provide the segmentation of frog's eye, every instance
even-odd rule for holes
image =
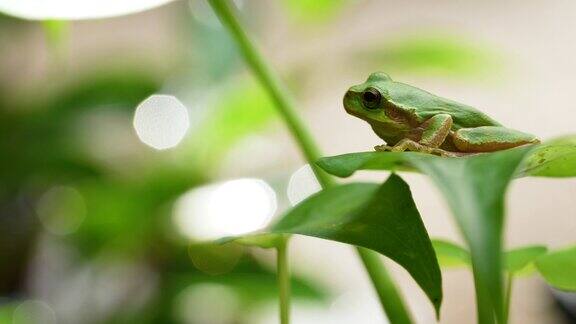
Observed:
[[[379,107],[382,99],[382,95],[381,94],[376,88],[370,87],[369,87],[362,93],[362,97],[363,105],[368,109],[375,109]]]

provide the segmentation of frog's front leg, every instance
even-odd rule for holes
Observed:
[[[459,155],[457,153],[451,152],[435,147],[427,146],[415,141],[408,139],[403,139],[394,146],[389,149],[389,151],[394,152],[399,152],[408,151],[424,153],[437,155],[447,157],[455,157]]]
[[[426,121],[420,126],[424,129],[419,142],[407,138],[400,141],[393,147],[385,146],[374,147],[377,151],[388,150],[393,152],[412,151],[439,155],[444,156],[457,156],[452,152],[445,151],[439,148],[444,142],[448,135],[452,126],[453,121],[451,116],[447,114],[437,114]]]

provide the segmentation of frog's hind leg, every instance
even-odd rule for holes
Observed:
[[[535,144],[540,142],[535,136],[508,128],[496,126],[484,126],[480,127],[459,129],[451,135],[455,146],[460,152],[471,153],[492,152],[511,148],[528,144]]]

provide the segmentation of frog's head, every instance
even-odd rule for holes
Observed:
[[[384,107],[388,104],[389,94],[387,90],[392,80],[388,75],[382,72],[375,72],[370,75],[366,82],[351,87],[345,94],[343,102],[346,111],[350,114],[370,122],[371,121],[390,122],[390,118],[386,115]]]

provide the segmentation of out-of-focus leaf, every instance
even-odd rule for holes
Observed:
[[[464,266],[471,266],[471,259],[469,251],[458,245],[454,243],[447,241],[443,240],[433,239],[432,242],[435,251],[440,265],[441,267],[452,268],[456,268]]]
[[[348,0],[284,0],[283,2],[287,8],[293,19],[294,19],[300,22],[313,23],[324,22],[329,19],[340,13],[345,6],[351,2]]]
[[[16,303],[5,303],[0,305],[0,323],[13,323],[13,315],[15,308],[16,310],[17,305]]]
[[[530,154],[522,171],[522,175],[526,175],[548,177],[572,177],[576,176],[576,135],[571,135],[548,141],[539,146]]]
[[[218,240],[217,243],[224,244],[230,242],[234,242],[242,245],[249,246],[254,246],[266,249],[272,248],[276,248],[286,240],[286,235],[283,234],[265,233],[263,234],[251,234],[243,236],[235,237],[228,237]]]
[[[551,252],[537,259],[535,263],[536,267],[539,272],[547,282],[549,284],[557,289],[569,291],[576,291],[576,246]]]
[[[186,290],[205,284],[214,284],[231,290],[238,298],[240,312],[239,317],[251,311],[253,307],[258,307],[265,303],[270,303],[278,299],[278,292],[277,277],[274,270],[264,266],[251,254],[245,253],[230,272],[219,275],[212,275],[201,272],[190,263],[188,247],[180,245],[162,245],[163,241],[153,243],[154,253],[154,265],[159,273],[157,295],[147,306],[134,314],[130,321],[121,316],[116,316],[119,320],[109,322],[120,323],[175,323],[174,305]],[[322,303],[329,302],[330,293],[322,284],[294,274],[291,278],[292,290],[292,295],[295,299]]]
[[[0,0],[0,11],[6,14],[24,19],[35,20],[48,20],[52,19],[73,20],[103,18],[124,15],[151,9],[174,0],[125,0],[121,1],[111,0],[89,1],[52,0],[39,2],[34,0]]]
[[[220,276],[196,276],[189,281],[193,284],[196,283],[204,283],[209,282],[222,284],[230,287],[239,293],[243,301],[247,304],[254,304],[264,301],[277,299],[278,294],[277,285],[277,276],[272,273],[246,274],[237,273]],[[297,299],[320,300],[326,299],[326,293],[322,292],[319,288],[307,281],[297,277],[291,278],[291,289],[293,297]]]
[[[407,152],[401,153],[378,152],[350,154],[339,157],[325,158],[317,163],[328,173],[340,176],[347,176],[359,169],[388,169],[400,166],[410,166],[429,176],[439,189],[446,199],[470,249],[476,283],[478,303],[480,306],[479,321],[491,323],[495,313],[498,320],[502,320],[504,316],[503,303],[502,262],[501,257],[504,214],[504,197],[508,184],[531,147],[521,147],[488,154],[481,154],[458,158],[444,158],[431,155]]]
[[[505,264],[504,265],[506,270],[515,276],[528,275],[532,273],[530,266],[537,258],[545,254],[547,250],[547,248],[543,246],[527,246],[507,251],[504,255]],[[465,249],[465,248],[454,243],[441,240],[433,240],[433,245],[438,257],[441,266],[449,268],[467,266],[471,266],[471,259],[469,251]]]
[[[189,255],[192,262],[196,268],[207,274],[214,275],[220,275],[231,271],[236,265],[243,253],[243,249],[242,246],[235,244],[191,244],[189,248]]]
[[[428,296],[438,311],[442,298],[440,270],[430,240],[411,195],[408,185],[398,175],[391,175],[387,181],[380,186],[368,183],[354,183],[333,187],[317,193],[301,203],[282,217],[278,223],[272,227],[271,232],[308,235],[363,247],[376,251],[394,260],[408,271]]]
[[[489,50],[490,46],[485,44],[471,43],[465,39],[452,35],[436,35],[423,33],[417,36],[407,36],[388,42],[370,50],[362,50],[356,58],[375,66],[382,67],[400,72],[437,75],[460,76],[476,76],[493,72],[498,67],[495,53]]]
[[[236,83],[231,87],[221,89],[216,102],[208,107],[208,115],[198,130],[191,135],[192,141],[189,154],[193,154],[195,159],[199,159],[217,162],[228,149],[248,135],[256,133],[263,130],[275,116],[275,109],[269,97],[262,87],[252,81]]]
[[[17,186],[33,173],[35,177],[35,182],[65,181],[65,179],[98,176],[102,171],[86,152],[85,148],[78,144],[75,134],[78,118],[88,111],[108,106],[131,114],[136,104],[159,88],[159,80],[151,74],[143,73],[136,69],[124,68],[120,70],[115,69],[98,72],[78,78],[67,87],[50,96],[43,96],[41,89],[33,89],[23,97],[32,102],[25,103],[14,102],[0,102],[0,150],[11,159],[0,159],[0,177],[6,186]]]
[[[544,246],[528,246],[511,250],[506,253],[506,269],[511,273],[515,275],[522,273],[526,270],[526,268],[538,258],[543,255],[547,253],[547,248]]]

